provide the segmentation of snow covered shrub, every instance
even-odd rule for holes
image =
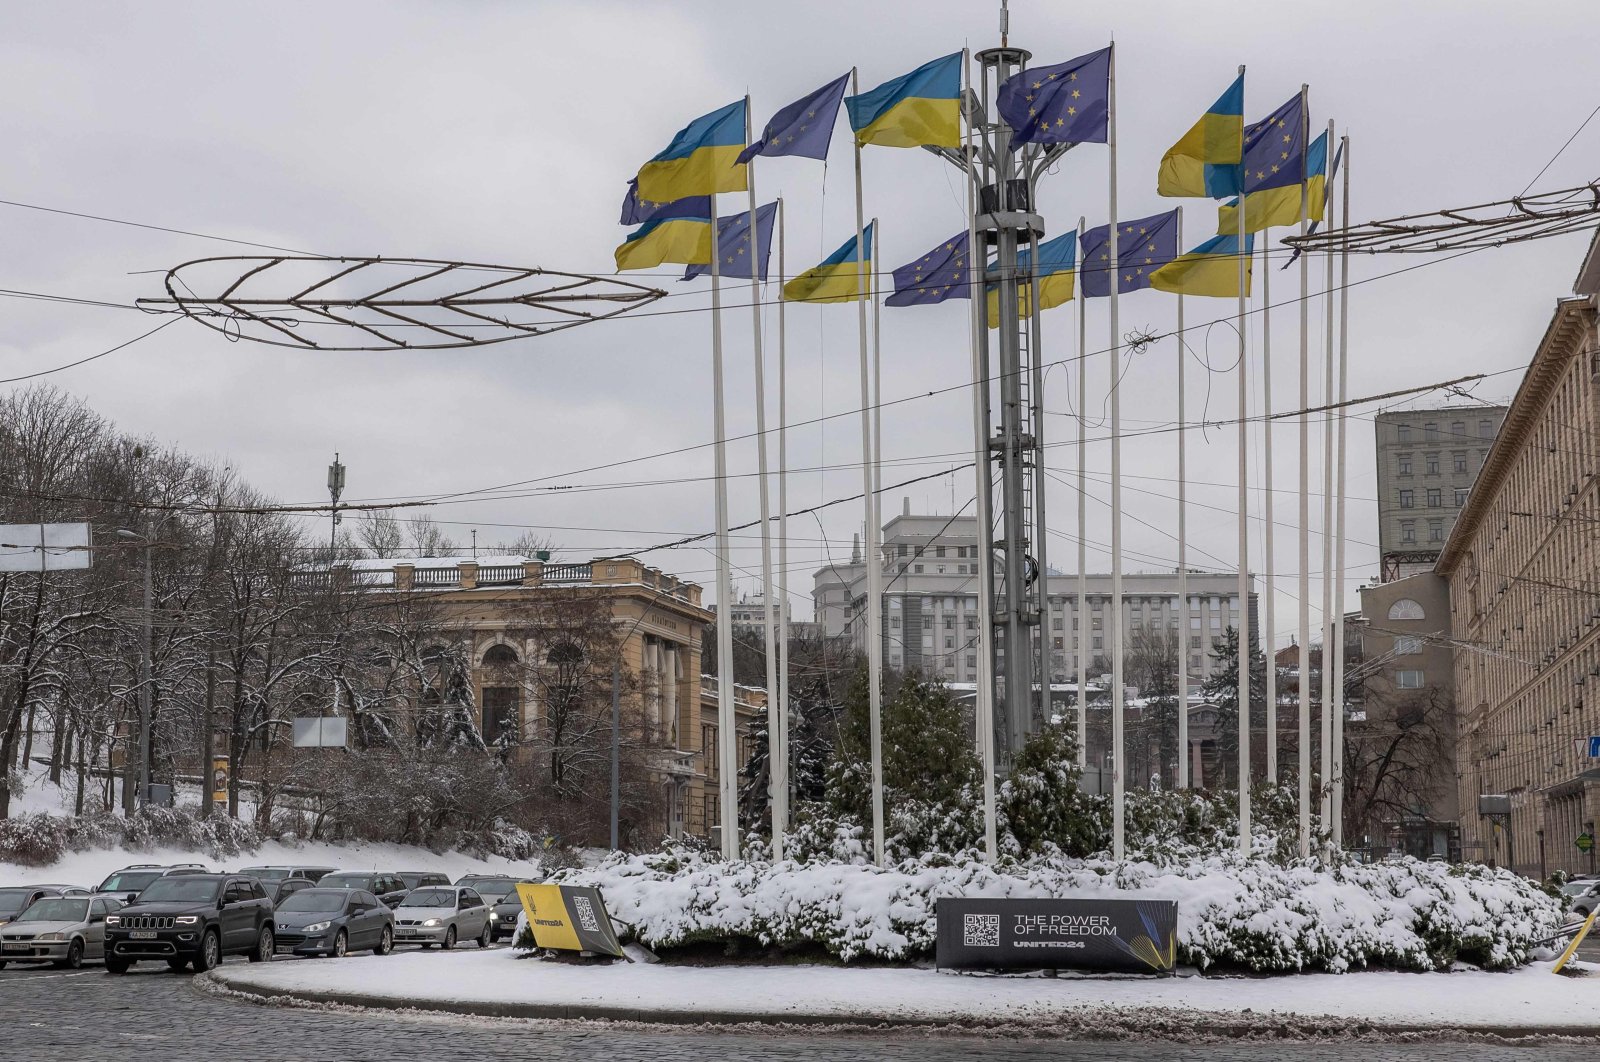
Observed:
[[[1083,773],[1077,765],[1078,744],[1073,730],[1064,725],[1051,722],[1029,737],[1016,758],[1010,775],[997,789],[999,829],[1004,847],[1020,855],[1045,855],[1057,853],[1085,857],[1110,845],[1110,817],[1106,800],[1085,795],[1078,786]]]
[[[64,817],[40,813],[20,815],[0,820],[0,861],[32,866],[43,866],[56,862],[66,849],[70,831],[70,820]]]
[[[258,848],[263,840],[258,830],[250,824],[220,815],[202,819],[185,810],[146,806],[128,818],[107,814],[80,816],[58,816],[40,813],[0,820],[0,861],[40,867],[58,861],[65,853],[118,846],[136,850],[167,848],[202,850],[219,859]]]

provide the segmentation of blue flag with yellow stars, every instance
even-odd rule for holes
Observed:
[[[743,164],[757,155],[770,156],[801,156],[825,161],[838,111],[850,79],[847,74],[778,111],[767,124],[761,137],[744,149],[736,161]]]
[[[1106,143],[1108,130],[1110,47],[1052,66],[1030,68],[1008,79],[999,89],[996,106],[999,113],[1014,130],[1013,144]]]
[[[1243,190],[1245,195],[1262,190],[1300,184],[1304,180],[1306,144],[1302,98],[1297,94],[1262,121],[1246,127],[1243,154]]]
[[[637,192],[637,179],[630,179],[621,211],[620,224],[628,226],[645,224],[671,206],[676,211],[685,211],[706,217],[710,215],[710,196],[691,197],[687,200],[678,200],[667,203],[650,202],[640,199]]]
[[[893,270],[895,292],[885,300],[888,306],[907,306],[937,304],[950,298],[971,298],[970,267],[967,259],[971,233],[964,231],[943,242],[916,261]]]
[[[1118,293],[1124,293],[1150,287],[1150,273],[1177,257],[1178,209],[1141,219],[1118,222]],[[1111,292],[1109,226],[1104,225],[1086,230],[1083,238],[1080,271],[1082,292],[1085,297],[1108,297]]]
[[[749,231],[750,215],[748,211],[720,218],[718,224],[719,276],[726,278],[750,279],[752,259],[759,263],[758,280],[767,280],[768,262],[777,207],[775,202],[759,207],[756,212],[757,237],[755,248],[752,252]],[[690,265],[681,279],[685,281],[710,274],[710,265]]]

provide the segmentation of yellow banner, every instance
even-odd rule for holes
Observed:
[[[228,799],[229,775],[229,758],[225,756],[213,756],[212,761],[211,777],[212,795],[212,800],[217,803],[226,803]]]

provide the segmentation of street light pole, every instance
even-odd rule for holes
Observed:
[[[140,683],[139,777],[136,807],[148,807],[150,784],[151,748],[151,651],[153,618],[152,613],[152,540],[127,529],[120,529],[115,533],[120,537],[136,541],[142,545],[144,553],[143,578],[143,617],[141,647]]]

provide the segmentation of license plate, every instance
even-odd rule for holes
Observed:
[[[30,945],[23,943],[5,943],[3,949],[6,952],[26,952],[31,950]]]
[[[151,940],[156,939],[157,935],[156,931],[142,930],[144,931],[137,930],[130,933],[131,939],[140,940]]]

